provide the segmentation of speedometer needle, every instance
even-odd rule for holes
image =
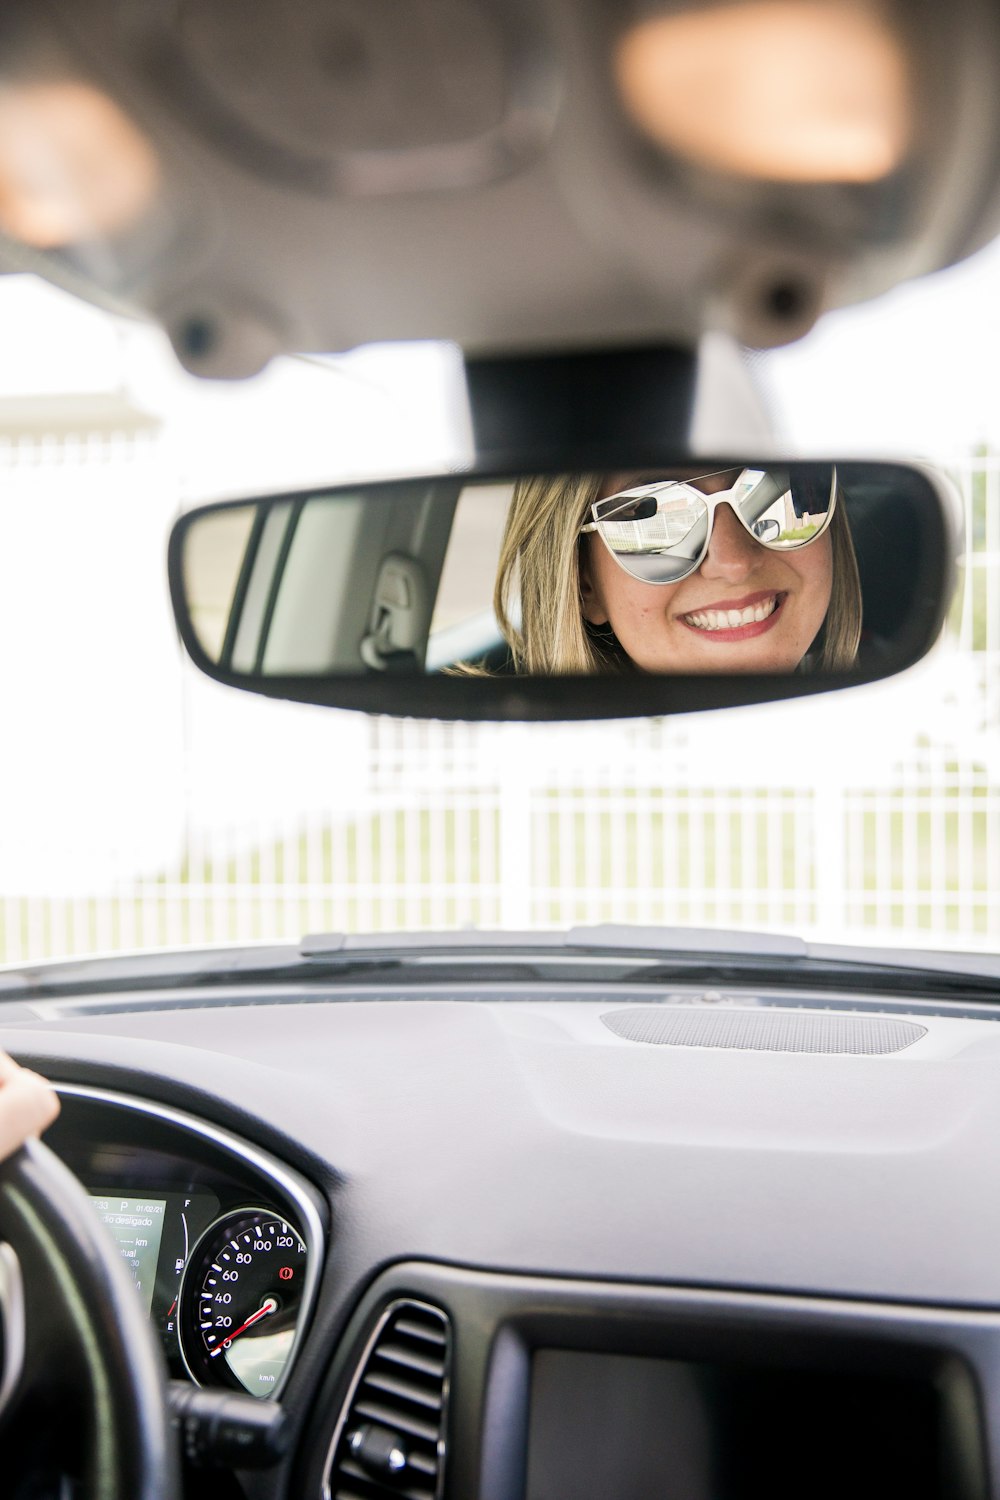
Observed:
[[[227,1335],[223,1341],[214,1349],[210,1351],[210,1357],[214,1358],[226,1348],[240,1335],[263,1318],[275,1312],[278,1304],[275,1299],[270,1297],[265,1299],[258,1311],[253,1314],[239,1327]]]

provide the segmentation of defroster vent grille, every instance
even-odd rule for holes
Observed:
[[[927,1028],[909,1020],[849,1014],[767,1011],[707,1011],[678,1007],[647,1007],[606,1012],[600,1018],[606,1027],[628,1041],[676,1047],[721,1048],[748,1051],[854,1055],[885,1055],[904,1050],[926,1035]]]
[[[407,1299],[395,1302],[383,1313],[364,1351],[337,1424],[324,1477],[324,1496],[331,1500],[440,1500],[443,1484],[451,1334],[447,1315],[432,1305]]]

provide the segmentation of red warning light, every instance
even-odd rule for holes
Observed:
[[[286,1281],[291,1280],[294,1274],[293,1268],[289,1266],[284,1266],[279,1269],[279,1276],[282,1281]]]

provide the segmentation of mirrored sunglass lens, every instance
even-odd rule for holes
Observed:
[[[833,470],[792,468],[785,471],[747,476],[755,481],[745,498],[738,501],[741,516],[755,537],[765,545],[778,550],[792,549],[806,544],[819,534],[827,524],[832,506]]]
[[[674,551],[649,553],[635,552],[626,553],[614,552],[615,559],[626,572],[638,581],[659,584],[675,582],[692,572],[700,560],[700,553],[696,548],[693,557],[677,555]]]
[[[619,496],[598,503],[594,511],[603,539],[615,554],[677,554],[682,557],[690,555],[693,539],[698,538],[697,547],[703,542],[707,505],[685,486],[664,489],[653,495],[639,496],[632,500]]]
[[[598,502],[594,507],[595,520],[601,522],[615,523],[645,521],[655,518],[658,509],[656,495],[649,495],[632,497],[620,494]]]

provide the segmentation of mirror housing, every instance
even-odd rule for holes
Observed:
[[[643,477],[667,472],[666,484],[702,504],[692,474],[709,490],[713,476],[763,472],[773,494],[778,474],[787,492],[766,516],[748,510],[741,529],[732,502],[719,506],[763,588],[733,599],[738,620],[704,601],[731,583],[704,585],[709,552],[686,566],[685,583],[641,583],[654,631],[673,596],[689,611],[670,639],[692,640],[693,658],[668,643],[661,666],[640,668],[616,639],[611,621],[580,625],[598,644],[591,669],[525,672],[525,634],[517,594],[523,559],[507,570],[505,601],[494,609],[493,584],[514,494],[543,493],[554,497],[553,516],[600,477],[532,473],[530,482],[491,472],[359,484],[205,506],[179,518],[170,538],[168,567],[172,602],[181,638],[195,665],[218,682],[269,696],[320,705],[417,717],[476,720],[556,720],[661,715],[788,698],[885,678],[920,660],[938,637],[953,590],[960,532],[958,498],[950,484],[928,467],[885,463],[750,463],[744,458],[649,460],[648,454],[628,467]],[[834,606],[821,604],[819,632],[780,666],[761,651],[763,634],[772,648],[796,617],[798,576],[816,520],[792,502],[791,473],[805,496],[837,492],[838,528],[848,534],[856,565],[860,645],[849,665],[818,648]],[[586,545],[603,546],[571,518],[567,529],[574,580]],[[647,553],[657,563],[673,550],[669,544]],[[610,577],[618,582],[623,563],[612,557]],[[710,658],[711,670],[691,667]]]

